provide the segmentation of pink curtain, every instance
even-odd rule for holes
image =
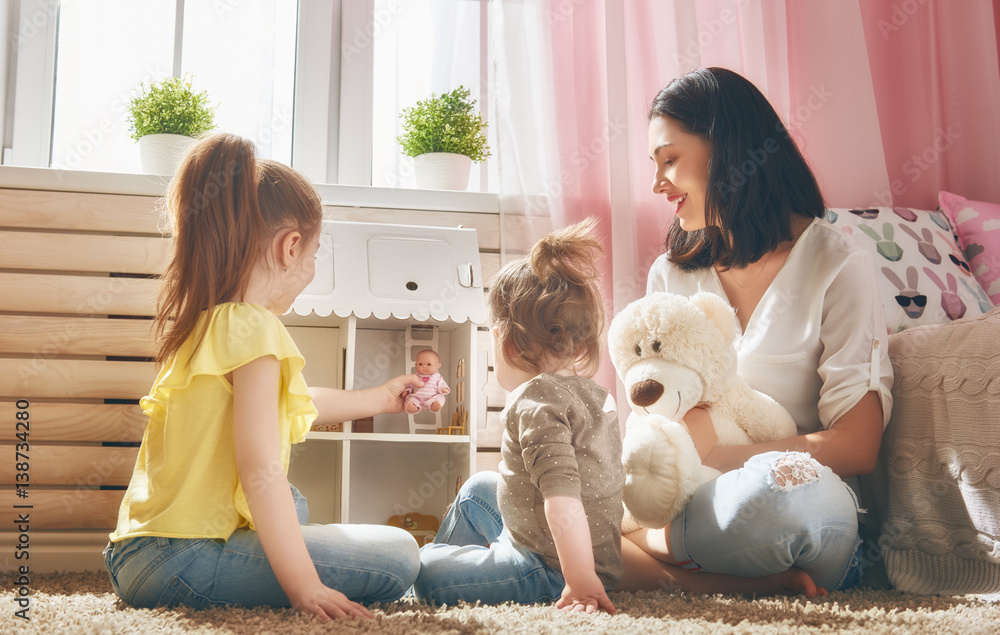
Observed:
[[[497,82],[510,88],[495,111],[510,138],[500,143],[501,201],[517,193],[521,209],[534,188],[545,205],[530,204],[528,209],[546,209],[546,226],[561,227],[591,215],[599,216],[607,247],[605,288],[611,312],[643,294],[647,269],[659,253],[670,219],[664,202],[651,194],[646,128],[648,107],[655,94],[675,77],[701,66],[723,66],[741,73],[765,93],[787,125],[816,173],[828,205],[835,207],[900,206],[934,209],[940,189],[975,199],[1000,202],[1000,51],[1000,11],[988,0],[523,0],[494,0],[495,15],[501,24],[530,14],[544,25],[525,41],[509,29],[496,51]],[[608,363],[597,380],[613,386],[613,374]]]
[[[618,2],[550,2],[553,71],[563,208],[552,220],[557,227],[595,213],[606,223],[605,232],[625,231],[634,237],[631,258],[615,257],[614,287],[633,297],[641,296],[645,271],[661,249],[668,221],[664,203],[650,194],[645,115],[652,97],[674,77],[700,66],[723,66],[742,73],[765,93],[788,126],[817,175],[828,204],[837,207],[892,205],[934,209],[941,189],[979,200],[1000,201],[1000,74],[998,42],[999,16],[990,0],[810,0],[630,0]],[[624,128],[608,118],[607,77],[616,71],[626,74],[630,207],[611,211],[607,141]],[[624,12],[625,31],[619,42],[607,29],[608,4]],[[608,68],[607,50],[612,46],[625,46],[625,68]]]
[[[598,219],[608,245],[613,227],[611,213],[609,147],[612,131],[609,125],[607,103],[606,58],[603,2],[587,2],[575,7],[565,19],[552,15],[551,30],[554,71],[553,75],[562,201],[561,209],[553,218],[553,226],[560,227],[592,216]],[[608,357],[601,365],[595,381],[606,386],[613,386],[616,378]],[[613,298],[612,275],[604,275],[602,279],[604,298]],[[605,271],[609,273],[610,253],[606,253]],[[608,316],[613,314],[613,304],[605,303]]]

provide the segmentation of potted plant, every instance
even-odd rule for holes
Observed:
[[[404,108],[402,114],[402,133],[397,139],[407,156],[413,157],[418,187],[426,189],[462,190],[467,189],[472,162],[481,162],[490,155],[485,132],[487,124],[479,113],[474,110],[475,100],[470,98],[470,91],[462,86],[452,91],[418,102],[412,108]]]
[[[212,105],[206,92],[196,92],[192,85],[192,79],[189,73],[183,77],[169,77],[159,82],[139,85],[139,94],[132,99],[129,105],[128,118],[131,135],[139,144],[141,161],[144,172],[152,174],[173,174],[183,155],[194,142],[196,137],[214,129],[214,117],[216,105]]]

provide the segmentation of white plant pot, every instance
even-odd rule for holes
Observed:
[[[184,155],[197,140],[192,137],[174,134],[161,133],[157,134],[145,135],[139,139],[139,144],[141,164],[144,174],[173,175]]]
[[[472,160],[467,156],[460,154],[439,152],[422,154],[414,157],[415,174],[418,187],[422,189],[457,190],[466,190],[468,186]]]

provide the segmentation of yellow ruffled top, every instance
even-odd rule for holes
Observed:
[[[256,358],[271,355],[281,361],[278,426],[281,442],[280,455],[286,475],[291,444],[303,441],[317,413],[301,372],[305,361],[285,327],[275,315],[261,306],[245,303],[223,303],[204,313],[195,332],[207,328],[200,346],[194,351],[194,338],[189,338],[161,369],[149,394],[139,401],[149,419],[129,486],[120,507],[116,530],[110,535],[112,542],[135,536],[159,536],[181,538],[228,538],[238,527],[254,526],[238,474],[235,456],[232,385],[224,376]]]

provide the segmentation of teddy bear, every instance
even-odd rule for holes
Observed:
[[[772,398],[751,388],[737,373],[737,355],[734,344],[742,329],[731,306],[715,293],[699,292],[690,297],[658,291],[630,304],[613,318],[608,337],[611,360],[625,387],[631,411],[623,441],[623,462],[626,474],[624,501],[626,508],[625,533],[640,527],[663,527],[684,509],[697,487],[721,474],[704,465],[681,418],[694,406],[708,406],[720,445],[752,444],[796,435],[796,425],[786,410]]]

